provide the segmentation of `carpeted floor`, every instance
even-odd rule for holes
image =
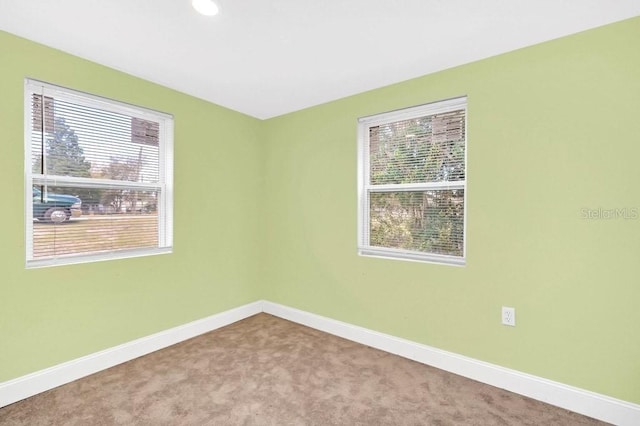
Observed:
[[[597,425],[601,422],[399,357],[264,314],[260,314],[239,322],[0,409],[0,425],[344,425]]]

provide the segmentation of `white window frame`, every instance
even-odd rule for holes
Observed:
[[[365,117],[358,119],[358,146],[357,150],[358,160],[358,255],[366,256],[424,262],[449,265],[464,266],[466,262],[467,234],[467,162],[468,140],[466,129],[467,123],[467,96],[455,98]],[[449,112],[458,110],[465,110],[465,181],[457,181],[377,185],[370,184],[370,174],[369,129],[372,127],[410,119]],[[369,245],[370,223],[370,194],[376,192],[446,190],[449,189],[462,189],[464,193],[463,220],[463,256],[455,256],[409,250],[373,246]]]
[[[24,84],[24,128],[25,214],[26,268],[32,268],[82,263],[171,253],[173,244],[173,144],[174,130],[173,115],[74,90],[32,79],[26,78]],[[33,173],[32,168],[31,136],[32,130],[32,99],[31,94],[35,92],[43,95],[42,112],[44,116],[44,96],[62,99],[81,105],[157,122],[160,126],[159,155],[159,183],[130,182],[105,179],[87,178],[55,175],[51,176]],[[90,188],[121,187],[134,190],[158,190],[160,195],[158,203],[158,247],[150,248],[122,250],[92,254],[84,254],[62,255],[45,259],[33,259],[33,202],[32,185],[51,184],[55,183],[59,185],[73,185]]]

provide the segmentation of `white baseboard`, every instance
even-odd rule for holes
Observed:
[[[0,383],[0,407],[4,406],[161,349],[254,315],[263,312],[353,341],[494,386],[610,423],[622,426],[640,425],[640,405],[635,404],[488,363],[407,340],[267,301],[257,301],[252,303],[123,344],[11,380]]]
[[[0,383],[0,408],[26,398],[139,357],[227,325],[256,314],[262,312],[262,301],[255,302],[154,334],[70,361],[14,379]]]
[[[288,320],[353,341],[475,380],[594,418],[620,426],[640,426],[640,405],[631,403],[542,378],[417,343],[289,307],[270,302],[264,300],[263,307],[264,312]]]

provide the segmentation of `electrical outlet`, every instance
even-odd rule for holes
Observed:
[[[502,309],[502,323],[503,325],[514,326],[516,325],[515,318],[515,308],[511,307],[507,307],[503,306]]]

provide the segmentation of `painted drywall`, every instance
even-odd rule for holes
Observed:
[[[640,110],[640,17],[276,118],[266,122],[267,150],[266,167],[268,270],[267,299],[272,301],[640,404],[640,284],[640,189],[638,114]],[[358,117],[462,95],[468,95],[468,181],[467,266],[459,267],[361,257],[356,255],[356,123]],[[500,325],[501,305],[516,307],[517,326],[513,328]]]
[[[252,267],[261,252],[261,216],[255,214],[262,195],[263,156],[259,120],[237,113],[5,33],[0,31],[0,126],[1,132],[0,191],[4,208],[0,209],[0,271],[0,382],[245,304],[257,299],[258,268]],[[23,139],[23,79],[29,77],[170,113],[175,116],[175,162],[174,253],[169,255],[31,270],[25,270]]]

